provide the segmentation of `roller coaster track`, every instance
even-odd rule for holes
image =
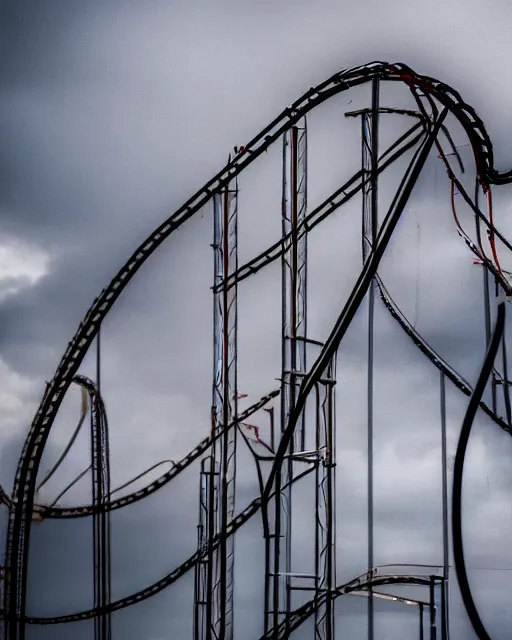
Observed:
[[[376,278],[381,296],[385,306],[415,344],[427,357],[439,369],[466,395],[471,396],[472,389],[421,337],[413,328],[389,295],[378,274]],[[143,601],[170,586],[197,564],[201,557],[201,553],[194,553],[191,557],[167,575],[136,593],[114,602],[107,607],[110,613]],[[102,613],[101,607],[73,614],[51,617],[26,617],[26,623],[45,625],[66,623],[89,619]],[[210,436],[202,441],[165,476],[165,483],[169,482],[201,455],[211,444]],[[231,522],[226,535],[234,535],[239,528],[258,512],[263,502],[258,498],[252,502]],[[52,513],[56,511],[58,515],[53,517],[79,517],[92,514],[92,506],[56,510],[48,509],[46,514],[42,507],[40,513],[46,517],[52,517]],[[235,423],[242,422],[278,395],[278,390],[264,397],[241,414]],[[337,589],[336,596],[349,593],[356,588],[363,589],[369,585],[366,581],[363,585],[358,577],[346,585]],[[481,401],[480,406],[493,421],[510,434],[510,428],[503,419],[497,416]],[[313,600],[292,615],[306,615],[300,618],[302,623],[312,612]],[[397,577],[396,584],[428,584],[421,579],[407,580],[402,577]],[[164,484],[160,479],[143,490],[154,492]],[[372,581],[373,586],[380,586],[387,583],[380,581]],[[94,384],[88,380],[89,387],[94,393]],[[219,536],[213,541],[214,547],[219,544]],[[110,509],[119,508],[113,502]],[[271,635],[266,635],[261,638],[271,638]]]
[[[471,386],[421,338],[391,298],[378,274],[376,279],[382,300],[391,314],[422,352],[466,395],[471,395]],[[135,503],[164,486],[193,462],[209,448],[213,440],[209,435],[180,461],[174,464],[173,468],[140,490],[111,501],[110,511]],[[307,216],[299,229],[299,234],[308,232],[347,202],[362,189],[361,171],[359,171]],[[240,281],[257,272],[280,257],[290,244],[291,235],[289,234],[243,266],[233,275],[228,278],[228,286],[232,286],[235,281]],[[394,161],[417,143],[422,134],[416,134],[421,122],[411,128],[392,145],[381,158],[379,173],[383,171]],[[92,515],[93,511],[92,505],[87,505],[68,507],[52,507],[36,504],[33,511],[45,519],[54,518],[77,518]],[[230,426],[244,421],[271,399],[279,394],[277,390],[243,412]],[[509,425],[482,402],[481,407],[489,416],[495,422],[505,430],[510,431]],[[9,504],[11,500],[0,486],[0,501]],[[220,437],[221,433],[216,433],[214,439]]]
[[[389,312],[413,342],[427,357],[459,389],[468,397],[472,394],[472,386],[446,362],[416,331],[389,294],[380,276],[375,276],[381,298]],[[205,438],[167,472],[140,490],[111,501],[109,510],[113,511],[125,506],[135,503],[166,485],[210,448],[213,439],[219,439],[223,432],[215,433],[213,438],[209,436]],[[42,505],[34,505],[34,511],[43,519],[58,519],[77,518],[89,516],[94,512],[94,507],[90,505],[63,507],[50,507]],[[245,421],[254,413],[264,406],[273,398],[279,396],[279,389],[264,397],[240,414],[237,419],[228,426],[230,428]],[[481,401],[480,407],[490,418],[494,422],[504,430],[510,433],[511,429],[503,417],[499,416],[490,409],[485,402]],[[0,486],[0,500],[5,504],[10,505],[10,499]]]
[[[125,506],[135,503],[153,493],[169,483],[210,448],[213,442],[222,436],[223,430],[203,439],[185,456],[179,461],[175,463],[171,469],[143,488],[137,491],[112,501],[109,506],[109,511],[113,511]],[[37,505],[34,509],[43,519],[54,518],[78,518],[93,515],[94,507],[89,505],[70,507],[48,507]],[[231,429],[248,418],[280,394],[278,389],[263,397],[240,414],[227,428]],[[101,506],[96,509],[101,510]]]
[[[341,596],[366,591],[381,586],[398,585],[402,586],[404,585],[425,586],[430,587],[432,580],[423,576],[399,576],[395,575],[372,577],[365,575],[356,578],[347,583],[336,588],[330,596],[335,599]],[[323,594],[320,598],[312,599],[291,613],[286,621],[285,621],[276,629],[272,628],[268,632],[261,636],[259,640],[271,640],[275,638],[281,640],[289,637],[290,633],[294,631],[304,623],[307,619],[313,615],[317,607],[327,598],[327,594]]]
[[[507,295],[512,291],[501,269],[494,247],[494,236],[510,250],[510,245],[466,193],[446,159],[437,138],[442,131],[449,138],[444,122],[448,113],[452,114],[464,129],[473,150],[478,184],[489,199],[492,185],[509,184],[512,180],[512,171],[500,172],[494,166],[492,144],[481,119],[455,90],[433,78],[417,74],[404,64],[376,62],[339,72],[307,92],[246,145],[229,163],[143,242],[93,303],[65,352],[39,406],[22,449],[11,498],[2,493],[0,497],[9,507],[9,522],[6,551],[6,582],[4,612],[8,640],[25,640],[25,624],[56,624],[100,616],[140,602],[167,587],[203,560],[262,508],[280,495],[296,478],[280,485],[283,465],[307,398],[324,380],[325,374],[362,300],[375,281],[384,305],[420,350],[466,395],[471,397],[464,428],[467,435],[478,406],[505,431],[511,432],[510,423],[482,402],[482,395],[503,335],[504,305],[500,304],[497,325],[478,384],[474,389],[421,338],[395,304],[378,275],[379,264],[410,195],[433,146],[437,146],[444,160],[449,178],[472,208],[479,223],[483,221],[490,233],[494,260],[488,259],[461,229],[461,235],[472,251],[483,258],[484,265]],[[25,611],[30,531],[35,512],[42,518],[72,518],[98,514],[135,503],[168,483],[243,420],[269,402],[278,392],[269,395],[203,440],[168,472],[141,490],[107,503],[76,507],[50,507],[34,504],[37,474],[45,444],[62,401],[72,381],[86,385],[85,378],[76,376],[78,368],[97,335],[102,322],[131,279],[160,244],[213,198],[220,194],[273,143],[290,132],[296,136],[297,126],[311,110],[335,95],[365,83],[373,83],[372,133],[378,133],[378,82],[401,82],[409,87],[418,106],[418,112],[401,112],[417,117],[419,122],[378,158],[372,158],[371,168],[357,173],[320,206],[299,220],[293,228],[262,254],[236,270],[223,272],[224,276],[214,287],[214,294],[226,293],[240,282],[280,257],[293,253],[307,233],[356,194],[368,188],[370,174],[374,186],[379,174],[407,150],[416,149],[395,197],[374,240],[352,293],[313,365],[303,376],[297,396],[292,403],[262,495],[210,537],[206,547],[197,551],[185,563],[150,586],[125,598],[75,614],[46,618],[27,616]],[[300,609],[290,612],[276,625],[269,627],[264,638],[285,638],[308,615],[324,606],[322,598],[329,600],[351,590],[346,587],[331,588]],[[457,558],[457,571],[466,608],[479,638],[488,638],[474,606],[465,573],[461,538],[459,534],[460,554]],[[462,448],[456,463],[461,478],[464,453]],[[508,399],[508,382],[506,368],[501,381]],[[371,589],[380,583],[372,581],[357,587]],[[454,536],[459,530],[458,515],[454,513]]]

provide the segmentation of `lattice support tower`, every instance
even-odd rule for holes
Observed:
[[[290,236],[290,242],[282,257],[282,361],[281,388],[281,433],[285,430],[294,407],[299,387],[306,369],[307,277],[307,238],[302,224],[306,216],[307,206],[307,136],[306,119],[297,124],[283,135],[282,234]],[[305,418],[304,413],[299,420],[286,458],[276,480],[276,494],[271,547],[271,572],[266,578],[270,584],[268,590],[270,602],[265,605],[266,611],[272,611],[272,620],[266,614],[266,622],[275,628],[291,609],[291,480],[293,476],[293,455],[305,449]]]
[[[208,537],[220,534],[220,543],[216,549],[209,547],[207,564],[202,570],[207,572],[206,581],[208,593],[205,605],[196,602],[196,609],[204,610],[205,621],[197,626],[197,640],[233,640],[234,614],[233,609],[234,587],[234,537],[224,535],[228,524],[234,517],[235,498],[236,442],[237,429],[227,429],[237,414],[237,283],[228,284],[228,279],[238,268],[237,226],[238,204],[238,189],[236,181],[234,189],[227,185],[214,195],[213,201],[214,215],[214,308],[213,312],[214,338],[212,418],[212,435],[222,431],[222,435],[212,446],[212,465],[219,468],[218,488],[213,482],[209,482],[208,513]],[[196,617],[204,614],[197,611]]]
[[[211,500],[214,506],[218,503],[218,480],[219,474],[212,455],[201,460],[199,491],[198,549],[202,555],[200,560],[195,567],[194,616],[194,640],[206,638],[208,633],[208,609],[211,605],[211,593],[208,582],[209,576],[209,568],[212,556],[211,543],[214,534],[210,530],[211,522],[209,517]],[[215,517],[212,521],[215,525]]]
[[[373,79],[372,86],[371,110],[364,110],[361,114],[362,160],[362,249],[363,265],[367,261],[375,246],[378,230],[378,173],[379,121],[379,101],[380,87],[378,79]],[[372,277],[368,294],[368,345],[367,390],[367,449],[368,463],[367,488],[368,493],[367,510],[368,544],[367,554],[368,572],[372,573],[374,565],[373,487],[373,402],[374,370],[373,359],[374,325],[375,281]],[[370,586],[368,602],[368,640],[374,640],[374,606],[372,590]]]

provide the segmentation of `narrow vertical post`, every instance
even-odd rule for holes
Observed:
[[[422,603],[420,603],[419,608],[419,640],[424,640],[424,608]]]
[[[314,640],[329,640],[335,637],[335,621],[333,591],[336,587],[335,482],[335,417],[334,390],[336,370],[336,353],[327,369],[325,378],[318,383],[315,388],[316,410],[316,448],[319,459],[316,470],[315,549],[315,596],[316,600]]]
[[[446,400],[445,375],[441,370],[440,375],[440,402],[441,424],[442,487],[442,507],[443,529],[443,573],[442,606],[442,640],[448,640],[449,636],[449,541],[448,520],[449,516],[448,509],[448,485],[447,462],[447,444],[446,421]]]
[[[101,604],[100,599],[101,588],[100,579],[101,570],[100,547],[99,515],[96,511],[99,501],[98,455],[98,451],[96,418],[98,406],[98,397],[94,396],[91,403],[91,415],[90,420],[92,476],[92,502],[94,511],[92,520],[93,528],[93,582],[94,606],[98,608]],[[99,383],[99,371],[100,337],[98,332],[96,343],[96,382]],[[99,640],[101,635],[100,617],[94,617],[94,640]]]
[[[103,508],[102,513],[103,566],[102,593],[102,602],[104,614],[102,612],[102,640],[111,640],[111,615],[107,608],[110,603],[111,593],[111,533],[110,494],[111,490],[110,483],[110,465],[109,436],[108,423],[104,404],[100,395],[101,411],[100,419],[101,421],[101,451],[102,465],[101,470],[103,479],[102,504]]]
[[[437,640],[436,617],[435,592],[435,576],[431,576],[430,581],[429,589],[430,593],[430,640]]]
[[[362,220],[363,262],[367,260],[369,253],[374,250],[378,228],[378,147],[379,125],[379,93],[380,87],[378,78],[372,80],[372,101],[370,113],[364,112],[362,116],[362,160],[363,204]],[[374,378],[373,374],[375,282],[372,278],[368,295],[368,358],[367,381],[367,434],[368,468],[367,488],[368,494],[367,516],[368,524],[368,541],[367,558],[369,575],[374,569],[374,552],[373,493],[374,489],[373,476],[373,392]],[[373,640],[374,634],[374,607],[372,587],[370,585],[368,601],[368,640]]]
[[[237,414],[237,283],[228,287],[228,278],[238,268],[237,237],[237,216],[238,188],[231,190],[227,184],[220,192],[214,195],[214,284],[219,288],[214,295],[214,358],[212,416],[212,429],[214,433],[223,431],[217,447],[212,447],[213,465],[219,465],[218,491],[215,491],[215,483],[211,482],[209,492],[209,536],[220,533],[220,544],[215,551],[210,546],[208,568],[208,592],[206,640],[233,640],[234,556],[234,538],[225,536],[228,523],[234,516],[236,460],[236,429],[227,430],[228,426]]]
[[[443,578],[440,584],[440,591],[441,625],[441,640],[448,640],[449,635],[449,631],[448,627],[449,623],[448,612],[448,580]]]
[[[212,609],[210,577],[214,574],[209,570],[211,559],[210,555],[212,535],[210,528],[215,521],[215,518],[210,518],[211,507],[210,500],[216,500],[218,474],[215,469],[214,456],[209,456],[201,460],[199,488],[198,549],[201,555],[199,562],[195,565],[194,610],[194,640],[203,640],[207,637],[209,625],[211,630]]]
[[[201,556],[194,569],[194,596],[193,629],[193,636],[194,640],[198,640],[204,633],[201,627],[203,626],[202,607],[202,594],[204,590],[201,578],[203,577],[201,569],[204,561]],[[206,509],[206,496],[203,497],[203,482],[202,475],[204,460],[201,460],[201,466],[199,492],[199,514],[197,530],[197,542],[198,550],[202,551],[204,543],[205,527],[203,519],[203,514]]]
[[[374,490],[373,473],[373,378],[374,328],[374,301],[375,297],[374,284],[374,280],[371,281],[369,294],[368,317],[368,359],[367,392],[367,430],[368,472],[367,484],[368,498],[367,512],[368,526],[368,538],[367,561],[369,575],[373,571],[374,565],[374,509],[373,505],[374,501],[373,488]],[[373,590],[370,583],[368,602],[368,640],[373,640],[374,634],[374,613]]]
[[[306,215],[307,201],[307,137],[306,120],[299,126],[294,126],[283,135],[283,185],[282,208],[282,228],[283,236],[290,235],[291,241],[288,250],[283,254],[282,261],[283,295],[282,346],[284,424],[286,424],[295,405],[295,398],[301,379],[296,374],[306,373],[306,342],[307,306],[306,302],[307,290],[307,236],[302,223]],[[305,450],[305,420],[303,415],[298,423],[293,439],[293,451]]]
[[[275,510],[272,512],[272,506],[277,507],[278,503],[277,499],[274,505],[270,504],[262,505],[263,527],[265,550],[264,600],[264,630],[266,631],[273,626],[276,613],[273,607],[273,603],[276,597],[273,588],[277,585],[277,581],[273,577],[272,571],[275,567],[274,553],[276,546],[274,538],[277,530],[275,524]],[[270,429],[270,441],[272,451],[275,451],[275,416],[274,407],[264,408],[269,417]],[[273,520],[271,524],[269,517],[272,513]],[[279,481],[279,473],[277,478]]]
[[[336,568],[336,551],[337,547],[336,528],[336,449],[336,404],[335,391],[337,363],[337,353],[335,353],[328,371],[328,377],[333,381],[329,386],[329,392],[327,405],[328,425],[326,440],[327,495],[328,517],[327,537],[326,541],[327,553],[326,563],[327,565],[326,576],[327,599],[326,608],[327,617],[326,639],[335,638],[335,604],[334,591],[337,585]]]
[[[97,516],[93,514],[92,522],[93,530],[93,538],[92,542],[93,550],[93,602],[95,608],[99,606],[98,597],[99,592],[98,583],[99,570],[98,549]],[[96,506],[97,502],[96,480],[93,474],[92,483],[92,502],[93,508]],[[99,617],[94,617],[94,640],[99,640]],[[94,460],[94,444],[91,448],[91,454]],[[94,428],[91,416],[91,436]],[[92,472],[94,475],[95,468],[95,464],[93,461],[93,467]]]
[[[217,443],[213,442],[211,457],[211,473],[210,480],[207,491],[207,515],[207,561],[204,567],[206,575],[206,600],[204,608],[204,626],[200,627],[204,630],[204,636],[200,636],[197,640],[213,640],[212,630],[214,615],[214,608],[217,603],[214,599],[216,592],[214,592],[214,586],[218,578],[218,569],[217,562],[218,558],[213,546],[213,539],[217,529],[218,493],[217,478],[214,477]]]
[[[282,233],[291,237],[290,245],[282,257],[282,363],[281,386],[281,433],[285,430],[291,413],[295,407],[297,392],[302,376],[306,371],[306,357],[307,289],[307,238],[302,222],[306,216],[307,198],[307,132],[305,118],[301,123],[292,127],[283,136],[282,222]],[[299,420],[283,465],[276,477],[276,490],[274,502],[274,517],[272,574],[269,578],[273,584],[269,590],[272,594],[272,625],[275,629],[291,610],[291,572],[292,480],[294,472],[292,455],[305,449],[305,419],[303,414]]]

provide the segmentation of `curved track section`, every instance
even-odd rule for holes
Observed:
[[[473,391],[469,384],[425,342],[412,326],[392,299],[380,277],[375,275],[381,297],[386,307],[404,331],[433,364],[441,371],[467,396],[471,396]],[[206,554],[195,553],[174,570],[155,582],[136,593],[111,603],[106,610],[112,612],[134,605],[147,599],[170,586],[196,565]],[[175,477],[211,445],[211,437],[202,441],[168,473],[160,478],[143,490],[152,493]],[[395,582],[387,582],[380,576],[378,580],[370,581],[357,578],[337,590],[336,597],[357,590],[367,589],[370,583],[374,586],[381,586],[385,584],[428,584],[428,580],[421,578],[396,578]],[[26,623],[43,625],[60,624],[90,619],[104,612],[99,607],[72,614],[52,617],[26,617]],[[251,503],[230,523],[227,535],[232,535],[262,507],[262,499],[256,499]],[[92,505],[65,509],[47,509],[41,508],[40,513],[46,517],[52,517],[52,511],[56,512],[58,517],[80,517],[93,514]],[[266,396],[239,415],[236,424],[241,423],[260,408],[264,407],[271,399],[278,396],[279,392],[275,391]],[[292,623],[297,626],[306,620],[314,611],[316,601],[312,600],[293,613]],[[496,424],[509,433],[511,428],[479,399],[479,406]],[[90,390],[94,393],[94,383],[88,381]],[[111,509],[120,508],[123,504],[116,505],[113,501]],[[214,547],[219,545],[219,536],[214,541]],[[265,634],[262,638],[272,638],[272,635]]]
[[[409,585],[430,587],[431,580],[423,576],[400,576],[394,575],[374,577],[369,577],[365,575],[356,578],[344,585],[340,585],[332,594],[333,599],[346,595],[364,592],[379,586],[388,586],[393,585],[402,586]],[[277,628],[272,628],[268,632],[261,636],[259,640],[283,640],[289,637],[289,634],[297,629],[309,618],[314,614],[317,609],[327,597],[327,594],[319,599],[312,599],[291,613],[283,623]]]
[[[392,317],[396,320],[401,327],[421,352],[425,354],[430,361],[461,391],[467,396],[471,396],[473,390],[470,384],[441,357],[421,336],[414,328],[393,300],[383,283],[378,273],[375,278],[381,299]],[[480,398],[479,403],[480,407],[492,421],[505,431],[512,435],[512,431],[509,425],[503,417],[499,416],[484,402]]]
[[[210,448],[213,442],[222,436],[223,431],[219,431],[212,436],[208,436],[200,442],[183,458],[179,461],[174,463],[173,467],[168,471],[143,488],[120,498],[111,501],[108,510],[112,511],[135,503],[155,492],[169,483]],[[40,505],[35,505],[34,509],[43,519],[52,518],[78,518],[92,515],[96,508],[91,505],[67,507],[47,507]],[[279,395],[279,389],[263,397],[237,416],[237,418],[227,428],[232,429],[237,425],[247,419],[257,411],[266,406],[271,400]],[[101,510],[101,505],[96,510]]]
[[[499,304],[494,332],[476,385],[466,412],[462,426],[457,447],[454,464],[453,481],[452,530],[453,542],[454,562],[462,598],[473,627],[480,640],[491,640],[491,637],[487,631],[480,617],[474,601],[469,583],[465,562],[462,529],[462,485],[465,456],[472,426],[478,406],[494,364],[503,335],[505,326],[505,302]]]
[[[325,375],[345,333],[377,273],[378,267],[404,208],[433,146],[437,145],[442,157],[447,160],[437,140],[448,112],[453,114],[464,128],[473,150],[479,185],[489,197],[489,221],[494,262],[485,256],[483,260],[508,295],[511,288],[501,270],[494,246],[494,235],[502,239],[493,226],[490,193],[491,186],[512,182],[512,171],[500,172],[494,166],[492,144],[480,118],[455,90],[433,78],[417,74],[404,64],[376,63],[341,71],[308,92],[284,111],[267,127],[238,153],[233,160],[148,237],[136,250],[107,287],[94,302],[69,345],[43,398],[25,441],[16,473],[10,509],[6,562],[10,578],[5,600],[5,608],[9,640],[24,640],[26,622],[44,624],[86,619],[134,604],[158,592],[176,580],[198,562],[204,552],[198,552],[177,569],[146,589],[114,603],[74,615],[47,619],[26,617],[25,611],[30,529],[34,511],[34,497],[37,473],[46,441],[64,396],[104,319],[128,283],[158,246],[263,153],[272,144],[289,131],[310,111],[329,98],[353,87],[378,80],[406,83],[417,101],[423,131],[415,141],[420,142],[368,256],[351,295],[316,360],[304,377],[286,427],[278,444],[276,455],[261,496],[230,522],[209,543],[210,550],[231,535],[272,498],[285,456],[308,397]],[[471,393],[470,387],[410,328],[378,280],[378,285],[384,304],[422,351],[466,394]],[[109,509],[132,503],[161,487],[213,444],[213,440],[205,439],[179,465],[140,492],[109,504]],[[258,263],[254,262],[231,276],[233,283],[242,279],[288,250],[285,236]],[[320,221],[348,197],[343,189],[324,209],[313,212],[317,218],[309,218],[309,229]],[[481,403],[480,380],[469,402],[471,407],[479,404],[494,421],[509,432],[508,424]],[[96,507],[81,507],[65,517],[94,514]],[[473,251],[479,255],[479,250],[460,229],[460,233]],[[447,162],[445,162],[452,183],[461,188]],[[472,621],[480,638],[487,638],[477,624],[473,615]],[[427,112],[418,92],[429,102],[431,113]],[[351,184],[353,193],[358,191],[357,174]],[[57,510],[46,509],[45,517],[57,516]],[[471,617],[472,612],[467,595],[463,593]],[[221,285],[226,292],[229,284],[226,277]],[[477,206],[471,203],[476,215],[482,218]],[[437,110],[436,101],[444,108]],[[295,235],[292,245],[298,241]]]

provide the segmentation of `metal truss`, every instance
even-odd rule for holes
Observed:
[[[153,597],[192,570],[195,577],[193,612],[194,640],[235,640],[235,544],[237,531],[256,515],[261,515],[264,550],[264,599],[261,640],[287,638],[311,616],[313,640],[336,639],[336,603],[338,596],[364,596],[368,603],[368,640],[374,640],[374,603],[378,598],[402,603],[418,610],[418,639],[449,640],[449,520],[451,516],[455,570],[468,615],[480,640],[490,640],[476,608],[466,575],[461,526],[462,473],[468,437],[478,407],[508,436],[512,431],[503,295],[512,295],[508,274],[502,270],[496,248],[512,252],[512,246],[493,224],[491,186],[512,183],[512,171],[500,172],[494,168],[492,144],[480,118],[455,90],[433,78],[417,74],[404,64],[378,62],[338,72],[285,109],[269,126],[232,156],[226,166],[159,227],[138,248],[91,306],[47,387],[23,447],[11,497],[0,487],[0,499],[10,511],[5,557],[0,576],[3,622],[0,639],[26,640],[26,624],[49,625],[94,619],[94,640],[112,640],[111,613]],[[100,386],[101,362],[100,326],[118,297],[154,250],[208,202],[213,202],[213,372],[211,422],[208,435],[180,461],[162,461],[172,467],[142,489],[114,497],[147,472],[112,490],[110,484],[110,459],[107,413]],[[374,560],[373,507],[373,349],[374,309],[380,303],[415,346],[440,372],[439,397],[442,456],[443,565],[439,567],[376,567]],[[477,384],[473,387],[426,342],[395,303],[377,270],[417,181],[434,146],[450,180],[452,210],[460,236],[482,266],[486,354]],[[336,580],[338,541],[336,533],[336,368],[339,346],[364,299],[368,304],[367,421],[368,467],[368,536],[367,565],[363,574],[340,586]],[[111,600],[110,515],[113,510],[130,506],[165,486],[196,461],[200,464],[197,550],[179,566],[135,594]],[[25,612],[31,525],[51,519],[76,518],[90,516],[93,524],[93,608],[68,615],[38,618]],[[281,359],[280,386],[239,414],[237,368],[237,294],[242,282],[280,258],[282,276]],[[362,204],[362,269],[347,301],[328,337],[308,335],[308,233],[360,193]],[[308,113],[331,97],[367,82],[372,86],[369,108],[344,114],[361,120],[361,168],[313,210],[308,206]],[[274,143],[282,143],[282,237],[260,254],[240,266],[238,259],[238,177]],[[36,478],[44,447],[63,399],[71,383],[79,384],[84,394],[79,422],[66,449],[38,488]],[[49,506],[38,503],[37,491],[60,466],[88,415],[90,420],[90,464]],[[313,560],[313,573],[305,574],[294,566],[296,486],[308,482],[314,484],[313,543],[307,552]],[[452,510],[448,503],[446,436],[446,381],[470,398],[455,458]],[[447,157],[451,154],[462,165],[445,122],[450,113],[464,129],[474,153],[477,177],[474,198],[467,193]],[[237,451],[246,444],[253,456],[261,495],[240,510],[236,509]],[[379,180],[386,169],[409,152],[412,157],[387,211],[379,210]],[[382,82],[401,82],[410,90],[416,109],[395,109],[380,105]],[[380,132],[389,114],[409,118],[412,126],[386,149],[381,151]],[[91,502],[80,506],[64,507],[58,504],[63,495],[90,471]],[[474,215],[475,229],[472,236],[460,223],[454,203],[455,188]],[[78,368],[96,338],[97,382],[77,374]],[[422,587],[425,595],[421,600],[379,591],[380,586],[411,585]],[[482,225],[489,238],[491,255],[482,246]],[[499,311],[491,314],[492,284]],[[479,208],[482,195],[487,199],[488,215]],[[269,438],[262,436],[261,424],[269,425]],[[483,398],[490,380],[490,406]]]
[[[237,430],[228,428],[237,414],[237,286],[227,288],[227,278],[236,271],[238,264],[237,241],[237,209],[238,189],[230,190],[227,184],[219,194],[214,195],[214,285],[220,285],[214,291],[214,358],[211,436],[213,440],[210,456],[202,461],[200,497],[200,517],[199,530],[206,533],[206,544],[201,535],[199,539],[199,552],[205,543],[208,549],[207,561],[201,562],[196,569],[195,640],[233,639],[234,555],[234,538],[226,536],[227,525],[234,517]],[[220,546],[214,547],[212,542],[216,534],[220,534]],[[219,433],[223,434],[218,440],[213,437]],[[208,460],[208,471],[203,467]]]

